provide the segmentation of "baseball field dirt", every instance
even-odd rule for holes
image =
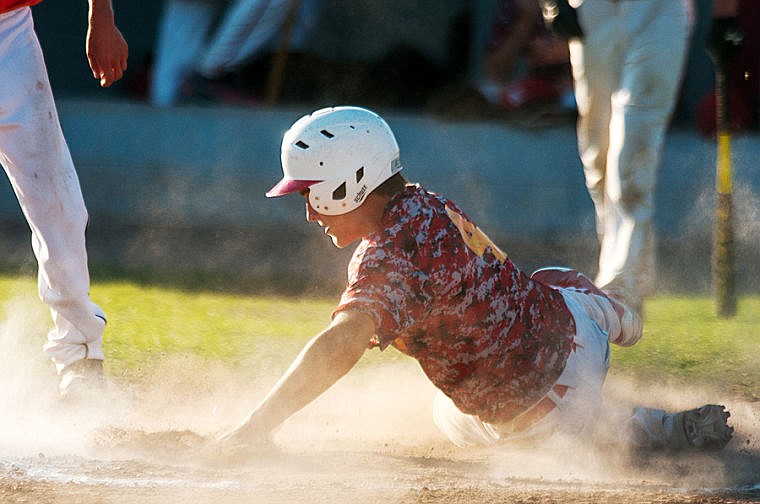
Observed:
[[[274,375],[243,384],[236,370],[176,356],[168,358],[137,384],[112,375],[106,401],[80,402],[74,409],[54,396],[43,366],[27,366],[23,372],[7,357],[0,372],[6,390],[0,399],[3,413],[0,464],[0,502],[105,504],[130,503],[400,503],[501,502],[538,503],[731,503],[760,501],[760,428],[756,403],[718,396],[713,390],[689,390],[670,384],[642,384],[611,374],[606,392],[610,404],[616,408],[636,403],[679,408],[719,400],[731,410],[736,436],[723,452],[707,454],[636,454],[613,444],[581,445],[557,441],[545,446],[530,444],[515,447],[457,448],[441,437],[431,419],[432,388],[413,361],[359,368],[284,424],[275,434],[272,446],[243,457],[217,452],[209,442],[241,419],[274,381]]]
[[[13,352],[0,353],[0,503],[114,504],[363,503],[733,503],[760,502],[760,403],[745,396],[733,397],[718,389],[691,388],[679,383],[643,383],[617,373],[614,362],[605,390],[609,405],[625,408],[636,404],[675,410],[711,403],[722,403],[731,411],[735,437],[722,452],[705,454],[632,453],[607,441],[588,446],[557,442],[548,445],[498,446],[487,448],[458,448],[443,438],[431,420],[431,406],[435,391],[413,360],[359,367],[284,424],[275,434],[273,447],[235,459],[208,447],[216,436],[238,423],[279,377],[272,364],[254,356],[245,362],[246,371],[181,355],[168,355],[138,371],[139,380],[116,374],[106,365],[111,382],[107,396],[74,404],[63,403],[55,393],[56,381],[36,342],[21,342],[26,327],[22,317],[9,317],[0,324],[0,342]]]

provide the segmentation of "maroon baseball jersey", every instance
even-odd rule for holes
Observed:
[[[38,4],[43,0],[0,0],[0,13],[10,12],[10,11],[26,6],[32,6]]]
[[[500,249],[449,200],[415,185],[394,196],[385,210],[382,233],[373,234],[359,244],[348,267],[348,282],[337,311],[354,310],[368,314],[374,321],[376,334],[373,344],[383,349],[390,345],[418,360],[429,379],[453,400],[463,412],[476,415],[487,422],[507,422],[537,402],[550,388],[561,374],[570,351],[575,331],[574,321],[559,291],[532,280],[515,266]]]

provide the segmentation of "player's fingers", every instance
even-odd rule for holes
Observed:
[[[88,56],[88,62],[92,72],[93,77],[96,79],[100,79],[103,73],[103,71],[97,60],[95,58]]]
[[[101,87],[108,87],[117,80],[114,76],[114,69],[102,72],[100,79],[100,83]]]
[[[124,71],[119,67],[113,67],[104,71],[99,75],[100,83],[101,87],[108,87],[119,80],[123,77]]]

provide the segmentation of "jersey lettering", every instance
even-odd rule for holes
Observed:
[[[496,258],[503,264],[508,257],[506,253],[499,248],[479,227],[465,218],[464,216],[453,209],[448,205],[446,205],[446,211],[449,217],[456,226],[460,232],[464,241],[470,250],[480,257],[485,253],[486,247],[489,247]]]

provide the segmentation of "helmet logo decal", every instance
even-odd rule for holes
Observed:
[[[391,174],[394,174],[399,172],[402,168],[401,162],[399,157],[395,157],[391,162]]]
[[[357,194],[354,199],[354,203],[359,203],[364,197],[366,195],[367,189],[367,185],[365,184]]]

